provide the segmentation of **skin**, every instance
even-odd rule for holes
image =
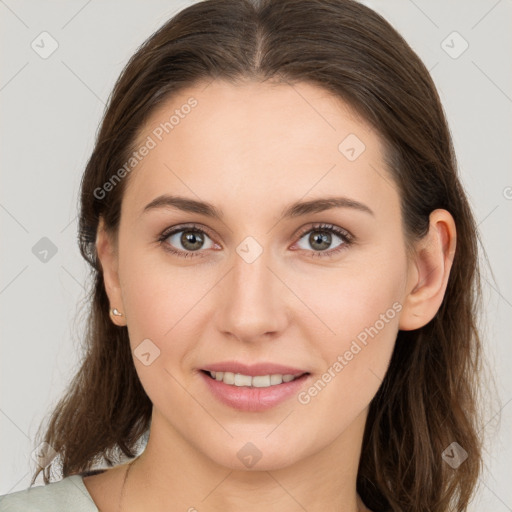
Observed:
[[[368,407],[386,372],[398,330],[416,329],[426,324],[437,312],[445,291],[455,248],[455,227],[451,215],[443,209],[431,213],[429,233],[408,254],[402,228],[399,192],[383,163],[380,136],[339,99],[307,82],[294,85],[245,82],[237,85],[216,81],[197,85],[168,100],[155,111],[138,135],[140,143],[192,95],[199,103],[138,165],[129,177],[123,201],[118,239],[107,234],[101,221],[96,242],[110,304],[125,315],[111,318],[118,326],[127,325],[132,350],[148,337],[161,353],[148,367],[134,356],[137,373],[154,407],[148,446],[130,470],[122,510],[171,510],[226,511],[366,510],[356,492],[356,476]],[[400,309],[307,405],[294,397],[264,412],[238,412],[213,398],[197,370],[209,363],[236,360],[248,363],[270,361],[300,368],[312,374],[303,389],[307,391],[367,327],[372,326],[395,304]],[[83,479],[100,510],[117,510],[126,465]],[[290,202],[340,195],[365,204],[374,214],[346,207],[280,220],[280,214]],[[222,220],[171,208],[155,209],[141,215],[145,205],[164,192],[210,202],[223,211]],[[181,232],[160,244],[157,237],[169,227],[192,222],[207,230],[203,244],[187,259],[164,251],[165,243],[186,252],[180,241]],[[317,257],[322,250],[310,238],[319,223],[328,223],[351,232],[354,241],[332,256]],[[367,148],[352,162],[337,147],[348,134],[355,134]],[[247,236],[254,237],[264,252],[249,264],[235,250]],[[245,467],[236,454],[249,441],[263,454],[252,468]],[[323,252],[333,252],[343,241],[333,233]]]

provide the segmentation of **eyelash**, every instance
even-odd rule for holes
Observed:
[[[343,240],[343,243],[333,249],[326,251],[312,251],[311,257],[332,257],[336,255],[340,252],[348,248],[354,241],[354,237],[347,231],[330,224],[321,223],[307,228],[301,231],[298,236],[298,241],[306,234],[316,231],[321,231],[333,233]],[[176,226],[170,230],[166,230],[159,236],[158,241],[166,251],[180,257],[186,258],[191,257],[205,257],[202,250],[194,251],[183,251],[175,249],[171,245],[163,243],[174,234],[184,231],[198,232],[211,238],[213,237],[205,230],[194,224]]]

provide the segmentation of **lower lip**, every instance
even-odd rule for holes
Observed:
[[[298,393],[303,386],[305,381],[310,375],[306,374],[290,382],[263,388],[229,385],[212,378],[203,371],[199,371],[202,377],[209,389],[216,398],[226,405],[239,410],[250,412],[257,412],[267,410],[280,404]]]

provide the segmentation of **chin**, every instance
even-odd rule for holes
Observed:
[[[244,440],[233,439],[226,445],[222,446],[216,443],[220,450],[210,454],[205,453],[213,462],[230,470],[257,471],[273,471],[286,468],[297,462],[299,460],[304,447],[301,450],[295,449],[288,436],[288,443],[281,436],[281,439],[275,438],[272,443],[264,437],[268,435],[269,429],[260,437],[254,436],[252,441],[248,440],[248,436],[243,436]]]

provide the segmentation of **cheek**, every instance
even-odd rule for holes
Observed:
[[[366,407],[375,394],[386,372],[394,347],[402,308],[403,292],[406,276],[405,256],[397,254],[395,258],[373,260],[373,264],[362,265],[359,269],[352,268],[350,273],[339,271],[334,278],[331,274],[324,279],[317,276],[314,289],[309,288],[308,307],[316,314],[304,320],[303,327],[308,331],[307,338],[316,342],[311,344],[311,352],[316,354],[317,360],[321,361],[317,383],[311,388],[306,390],[299,402],[306,405],[311,401],[313,408],[327,407],[325,411],[317,414],[339,414],[339,421],[352,417]],[[305,287],[301,293],[306,294]]]
[[[310,324],[317,336],[310,334],[310,339],[315,339],[320,335],[325,339],[333,339],[327,346],[337,350],[343,348],[346,343],[358,337],[363,340],[368,329],[381,331],[391,325],[394,329],[398,324],[398,319],[406,281],[406,268],[405,257],[398,254],[393,258],[382,259],[370,258],[348,268],[330,269],[326,272],[311,272],[307,277],[296,275],[294,288],[307,306],[305,327]]]
[[[309,430],[317,428],[319,419],[324,418],[322,435],[325,440],[333,440],[353,422],[367,408],[377,392],[385,376],[394,347],[398,330],[398,319],[401,308],[400,301],[393,302],[385,295],[376,298],[375,288],[370,295],[353,296],[351,301],[343,301],[347,308],[337,313],[337,317],[334,310],[331,322],[337,335],[316,336],[317,343],[315,349],[319,354],[322,364],[309,386],[303,389],[297,397],[304,429]]]
[[[157,254],[158,250],[148,251],[134,249],[130,252],[127,248],[119,269],[123,294],[123,302],[129,322],[130,340],[133,349],[143,340],[149,338],[161,349],[173,338],[186,339],[183,333],[183,329],[195,328],[195,323],[190,322],[190,315],[213,283],[205,279],[197,279],[197,273],[192,266],[179,268],[170,264],[166,259],[165,254]],[[180,344],[173,341],[173,352],[179,356]],[[180,336],[175,336],[178,331]]]
[[[160,408],[166,409],[172,403],[174,407],[190,407],[190,398],[180,385],[182,378],[180,369],[184,361],[194,355],[196,348],[193,341],[200,339],[200,332],[204,327],[199,316],[201,299],[215,283],[203,278],[199,279],[192,266],[185,268],[177,268],[166,262],[165,258],[134,250],[120,263],[119,273],[122,278],[123,302],[128,320],[128,331],[135,367],[141,383],[152,402]]]

